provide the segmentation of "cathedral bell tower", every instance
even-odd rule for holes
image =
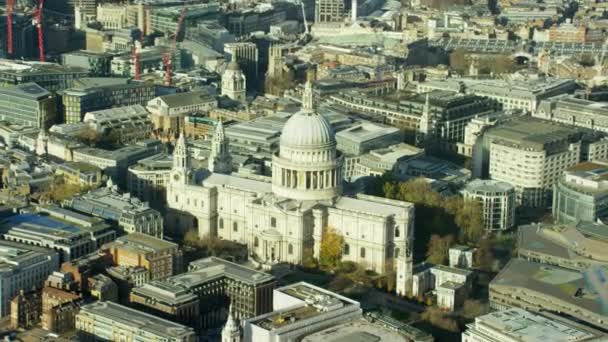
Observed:
[[[208,169],[212,172],[217,173],[229,174],[232,170],[232,159],[229,150],[229,142],[227,136],[226,138],[222,121],[220,120],[216,126],[215,129],[211,144],[211,153],[209,159]]]
[[[187,184],[190,182],[191,174],[191,166],[185,139],[183,132],[179,135],[173,154],[173,165],[171,175],[171,181],[174,183],[178,183]]]
[[[232,312],[232,306],[230,306],[229,312],[228,319],[225,325],[222,330],[221,335],[221,342],[241,342],[241,335],[240,328],[237,322],[234,318]]]

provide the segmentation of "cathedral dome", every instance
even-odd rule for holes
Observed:
[[[301,148],[317,148],[321,147],[332,146],[336,144],[334,132],[329,122],[322,116],[314,112],[306,112],[302,111],[293,115],[286,123],[281,134],[280,143],[280,147]]]

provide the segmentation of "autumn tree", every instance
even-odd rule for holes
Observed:
[[[320,246],[320,250],[319,261],[321,266],[330,270],[334,270],[338,264],[341,258],[344,241],[343,237],[332,227],[326,227],[322,234],[322,238]]]
[[[450,53],[449,57],[449,61],[450,67],[458,73],[464,75],[468,69],[469,65],[466,56],[466,51],[461,48],[456,48]]]
[[[87,191],[91,189],[91,187],[78,184],[69,183],[65,182],[62,177],[57,177],[53,182],[48,189],[37,194],[36,196],[40,202],[47,202],[60,203],[65,200],[71,198],[76,195]]]
[[[422,319],[439,328],[445,330],[452,332],[456,332],[460,331],[458,324],[455,320],[449,317],[439,309],[435,307],[429,307],[426,311],[422,313],[421,317]]]
[[[427,261],[434,264],[447,264],[449,257],[449,248],[453,245],[454,241],[454,237],[451,235],[447,235],[442,237],[438,235],[432,235],[430,239],[427,251]]]

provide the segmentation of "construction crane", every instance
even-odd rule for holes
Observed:
[[[172,83],[172,57],[176,48],[177,42],[177,38],[180,32],[185,18],[186,12],[187,7],[186,6],[187,2],[184,2],[177,24],[175,32],[171,40],[170,47],[168,51],[166,51],[163,57],[163,62],[166,70],[165,75],[165,85],[170,86]]]
[[[42,24],[43,26],[43,8],[44,0],[38,0],[38,4],[37,8],[33,11],[33,24],[37,27],[38,37],[38,44],[40,61],[45,63],[44,42],[44,34]]]
[[[13,55],[13,29],[12,16],[14,8],[14,0],[7,0],[6,4],[7,18],[7,45],[8,55],[11,56]]]

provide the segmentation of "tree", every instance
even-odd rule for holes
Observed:
[[[48,189],[37,194],[37,196],[40,202],[50,202],[59,203],[72,197],[80,193],[88,191],[91,187],[78,184],[67,183],[60,177],[55,179]]]
[[[474,261],[478,268],[485,271],[493,271],[495,258],[493,251],[493,244],[492,240],[488,237],[487,237],[480,240],[479,245],[475,254],[474,255]]]
[[[87,145],[91,147],[95,146],[101,139],[101,136],[95,129],[91,127],[87,127],[82,131],[78,133],[75,137]]]
[[[474,319],[474,318],[485,314],[488,312],[488,308],[487,304],[485,304],[478,300],[468,299],[464,301],[462,312],[464,317],[468,319]]]
[[[320,252],[319,261],[321,266],[330,270],[334,270],[338,264],[342,255],[342,251],[344,240],[342,236],[332,227],[327,226],[324,230],[322,235],[322,239],[320,247]]]
[[[461,75],[465,74],[468,68],[468,63],[466,57],[466,51],[461,48],[457,48],[452,51],[449,57],[449,63],[451,68]]]
[[[442,311],[435,307],[429,307],[421,316],[422,319],[439,328],[452,332],[458,332],[459,328],[458,323],[453,319],[446,316]]]
[[[427,261],[434,264],[446,264],[449,258],[449,249],[452,245],[454,241],[454,237],[451,235],[449,235],[442,237],[438,235],[432,235],[429,244],[427,251]]]

